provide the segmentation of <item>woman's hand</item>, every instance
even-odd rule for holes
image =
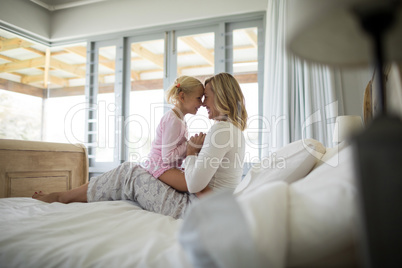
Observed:
[[[187,155],[197,155],[201,149],[203,145],[205,138],[206,134],[205,134],[201,132],[198,134],[196,134],[190,138],[190,139],[187,143]]]

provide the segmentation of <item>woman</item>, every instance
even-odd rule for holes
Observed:
[[[208,111],[209,118],[216,121],[207,134],[194,135],[187,144],[187,156],[185,160],[185,173],[179,172],[176,177],[162,181],[155,178],[139,165],[132,163],[124,163],[118,167],[98,177],[92,178],[89,183],[67,192],[52,193],[47,195],[40,193],[32,197],[47,202],[90,202],[112,200],[129,200],[136,201],[143,209],[171,216],[175,218],[181,218],[192,201],[206,192],[227,189],[234,189],[241,180],[243,163],[245,152],[245,140],[242,131],[246,128],[247,116],[243,94],[238,83],[233,76],[227,73],[220,73],[208,79],[204,83],[205,87],[203,105]]]

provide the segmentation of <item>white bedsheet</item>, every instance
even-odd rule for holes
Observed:
[[[144,267],[191,267],[177,239],[177,234],[182,221],[165,216],[145,211],[131,202],[125,201],[62,204],[56,203],[49,204],[29,198],[6,198],[0,200],[0,267]]]

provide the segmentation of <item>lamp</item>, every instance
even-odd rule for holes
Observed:
[[[336,119],[335,125],[333,133],[333,142],[338,143],[342,142],[343,141],[348,140],[358,134],[363,128],[363,126],[361,116],[352,115],[348,115],[346,116],[338,116]]]
[[[287,30],[288,48],[295,54],[307,60],[330,65],[352,67],[367,65],[374,62],[378,70],[383,70],[384,60],[402,60],[402,0],[397,0],[292,0],[289,9],[291,20]],[[384,83],[383,76],[379,75],[379,85],[380,110],[386,112]]]
[[[372,267],[391,267],[402,263],[402,255],[400,251],[402,247],[402,214],[399,209],[402,204],[402,124],[400,119],[388,114],[386,100],[386,91],[383,74],[384,62],[392,60],[398,61],[402,60],[402,0],[290,0],[289,5],[288,48],[295,54],[307,60],[335,66],[344,66],[349,67],[366,65],[373,63],[377,71],[378,77],[378,85],[376,94],[379,99],[379,112],[365,130],[353,140],[358,178],[358,185],[363,235],[362,235],[365,266]]]

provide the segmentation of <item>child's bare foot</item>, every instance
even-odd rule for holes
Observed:
[[[36,199],[45,202],[50,203],[54,202],[58,202],[59,200],[59,193],[54,193],[46,194],[41,191],[38,192],[40,193],[36,192],[32,197],[34,199]]]

